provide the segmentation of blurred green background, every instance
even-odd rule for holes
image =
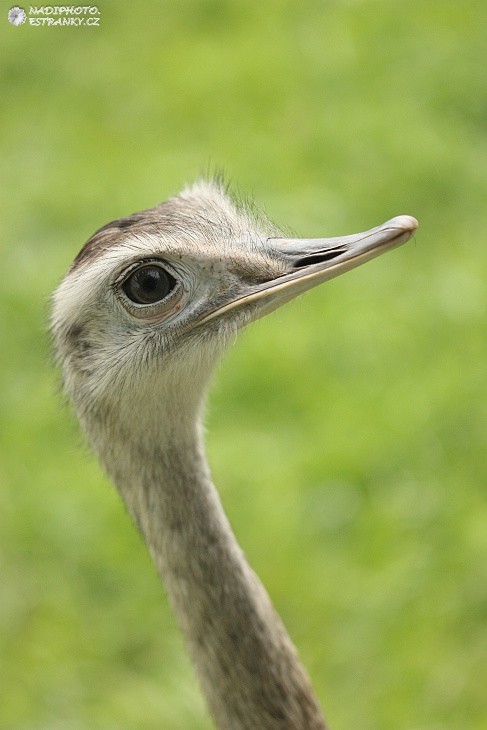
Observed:
[[[214,388],[208,415],[209,449],[214,477],[242,545],[273,598],[309,670],[333,729],[461,730],[487,728],[487,377],[487,243],[487,7],[485,2],[375,0],[267,2],[210,0],[144,1],[136,3],[100,2],[100,28],[12,27],[4,4],[0,26],[1,383],[0,542],[0,730],[203,730],[211,726],[163,591],[148,557],[115,492],[84,445],[74,419],[59,393],[46,334],[49,295],[86,239],[105,221],[157,203],[212,166],[221,166],[241,190],[252,193],[274,220],[308,236],[334,235],[366,229],[400,213],[414,214],[422,223],[415,239],[404,247],[314,291],[249,329],[228,355]]]

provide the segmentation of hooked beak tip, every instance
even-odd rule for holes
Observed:
[[[407,233],[413,234],[419,226],[417,219],[412,216],[408,215],[401,215],[392,219],[388,222],[387,227],[393,228],[397,228]]]

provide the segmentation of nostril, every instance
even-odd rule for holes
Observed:
[[[326,250],[322,252],[308,255],[296,260],[293,265],[294,268],[300,268],[329,261],[345,253],[346,249],[343,247],[338,247]]]

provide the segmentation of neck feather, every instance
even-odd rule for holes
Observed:
[[[307,676],[299,661],[295,650],[261,583],[248,564],[234,536],[210,476],[204,453],[200,425],[192,425],[160,435],[155,439],[134,439],[133,430],[126,439],[122,429],[116,437],[110,428],[110,449],[97,449],[141,532],[163,582],[184,636],[204,693],[218,728],[228,730],[326,730],[325,721]]]

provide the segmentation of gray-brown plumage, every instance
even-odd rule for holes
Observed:
[[[285,239],[265,218],[234,202],[219,183],[200,182],[165,203],[105,225],[84,245],[54,296],[52,330],[66,390],[93,448],[119,490],[146,543],[168,593],[216,725],[222,730],[325,730],[325,720],[307,676],[263,586],[249,566],[231,530],[209,472],[204,453],[201,421],[207,385],[217,362],[239,329],[304,291],[410,238],[418,223],[410,216],[401,216],[365,233],[331,239]]]

